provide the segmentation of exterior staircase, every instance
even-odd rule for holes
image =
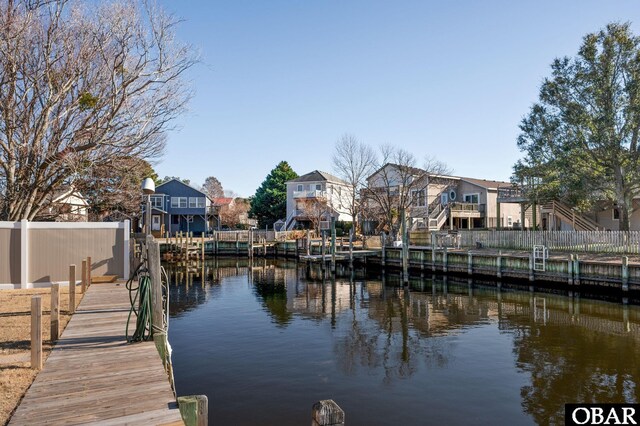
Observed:
[[[440,202],[440,198],[438,196],[438,202],[436,206],[430,212],[428,220],[428,229],[431,231],[436,231],[442,229],[443,225],[446,223],[449,216],[449,208]]]
[[[559,218],[564,222],[572,225],[573,229],[579,231],[593,231],[603,229],[595,221],[577,212],[567,205],[556,200],[546,203],[541,206],[541,213],[547,213],[555,216]]]

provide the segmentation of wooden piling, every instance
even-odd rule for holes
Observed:
[[[195,395],[193,396],[183,396],[177,398],[179,409],[185,425],[190,426],[208,426],[208,399],[206,395]]]
[[[533,253],[529,254],[529,281],[533,282],[535,280],[534,271],[534,266]]]
[[[240,252],[239,239],[239,234],[237,231],[235,237],[235,244],[236,254],[237,256]]]
[[[146,245],[147,251],[149,272],[151,283],[152,334],[156,334],[159,332],[164,332],[164,318],[162,290],[160,255],[159,244],[154,240],[152,236],[147,236]]]
[[[307,230],[306,233],[306,253],[308,257],[311,253],[311,243],[310,230]]]
[[[51,285],[50,304],[50,338],[52,342],[57,341],[59,337],[59,317],[60,295],[60,285],[56,283]]]
[[[39,370],[42,368],[42,300],[40,296],[33,296],[31,299],[31,368]]]
[[[473,273],[473,257],[471,252],[468,252],[468,264],[467,273],[468,275],[472,275]]]
[[[578,255],[575,255],[573,266],[574,276],[574,284],[576,285],[580,285],[580,265]]]
[[[331,251],[331,272],[335,274],[336,268],[336,234],[335,221],[335,217],[331,216],[331,245],[330,249]]]
[[[447,247],[445,247],[443,248],[442,259],[442,269],[444,273],[448,272],[448,258]]]
[[[502,266],[501,268],[502,260],[502,253],[500,250],[496,259],[496,277],[500,279],[502,278]]]
[[[201,259],[204,260],[205,256],[205,242],[204,231],[201,236]],[[204,284],[204,279],[203,282]]]
[[[571,254],[568,259],[567,272],[567,277],[568,285],[573,285],[574,283],[573,264],[574,266],[574,256],[575,255]]]
[[[86,281],[87,275],[87,260],[83,258],[82,262],[81,277],[81,292],[83,295],[86,291],[87,285]]]
[[[320,426],[345,425],[345,413],[334,400],[321,400],[312,405],[312,426]]]
[[[69,266],[69,308],[68,310],[70,314],[75,313],[76,299],[76,266],[77,265],[73,264]]]
[[[383,231],[381,234],[381,264],[383,268],[386,264],[386,235]]]
[[[354,232],[353,228],[350,229],[349,238],[349,262],[351,268],[353,265],[353,242]]]
[[[628,260],[628,256],[623,256],[622,259],[622,269],[621,273],[622,279],[622,291],[627,292],[629,289],[628,283],[629,279],[629,271]]]

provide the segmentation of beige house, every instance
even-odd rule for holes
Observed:
[[[406,168],[401,172],[396,164],[387,164],[368,178],[368,192],[378,192],[383,191],[387,194],[395,194],[399,197],[410,197],[410,205],[408,212],[412,229],[428,229],[433,231],[444,229],[472,229],[476,228],[503,229],[515,229],[530,228],[539,217],[525,199],[517,198],[499,197],[499,190],[512,189],[512,183],[456,176],[430,174],[418,168]]]

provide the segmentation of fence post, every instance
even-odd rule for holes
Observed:
[[[628,285],[629,275],[628,260],[628,256],[623,256],[622,261],[622,291],[628,291],[629,289]]]
[[[87,260],[83,258],[82,262],[81,271],[81,292],[83,295],[86,291],[87,284],[86,282],[87,274],[86,269],[87,271]]]
[[[31,299],[31,368],[40,370],[42,367],[42,301],[40,296],[33,296]]]
[[[321,400],[312,405],[312,426],[320,426],[345,425],[345,413],[334,400]]]
[[[20,278],[21,288],[24,289],[29,288],[28,276],[29,262],[29,252],[28,241],[29,243],[28,232],[29,223],[26,219],[22,219],[20,223],[20,238],[21,242],[20,247],[20,255],[21,269]]]
[[[87,287],[90,287],[91,285],[92,259],[89,255],[87,258]]]
[[[70,314],[75,313],[76,297],[76,266],[77,265],[73,264],[69,266],[69,308],[68,310]]]
[[[59,294],[60,285],[56,283],[51,285],[50,304],[50,338],[52,342],[57,341],[59,337],[59,313],[60,299]]]

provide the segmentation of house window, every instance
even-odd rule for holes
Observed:
[[[157,196],[151,196],[151,204],[153,208],[162,209],[163,209],[163,196],[159,195],[155,195]]]
[[[297,191],[303,191],[304,189],[304,185],[300,184],[298,184],[297,187]]]
[[[205,208],[206,206],[206,199],[203,197],[198,197],[197,200],[197,208]]]
[[[197,197],[189,197],[189,208],[197,208]]]
[[[322,189],[322,185],[320,184],[316,184],[315,186],[316,190],[321,191]]]
[[[512,216],[508,216],[507,219],[507,225],[508,227],[512,227],[513,225],[513,220]]]
[[[187,206],[187,198],[185,197],[172,197],[171,200],[171,207],[174,208],[186,208]]]
[[[473,194],[464,194],[463,197],[463,202],[467,203],[471,203],[478,204],[479,202],[479,193],[475,193]]]
[[[420,190],[411,190],[412,205],[418,207],[422,207],[426,206],[426,202],[425,191],[424,189]]]
[[[615,220],[619,220],[620,218],[620,212],[618,207],[614,207],[612,211],[612,219]]]

